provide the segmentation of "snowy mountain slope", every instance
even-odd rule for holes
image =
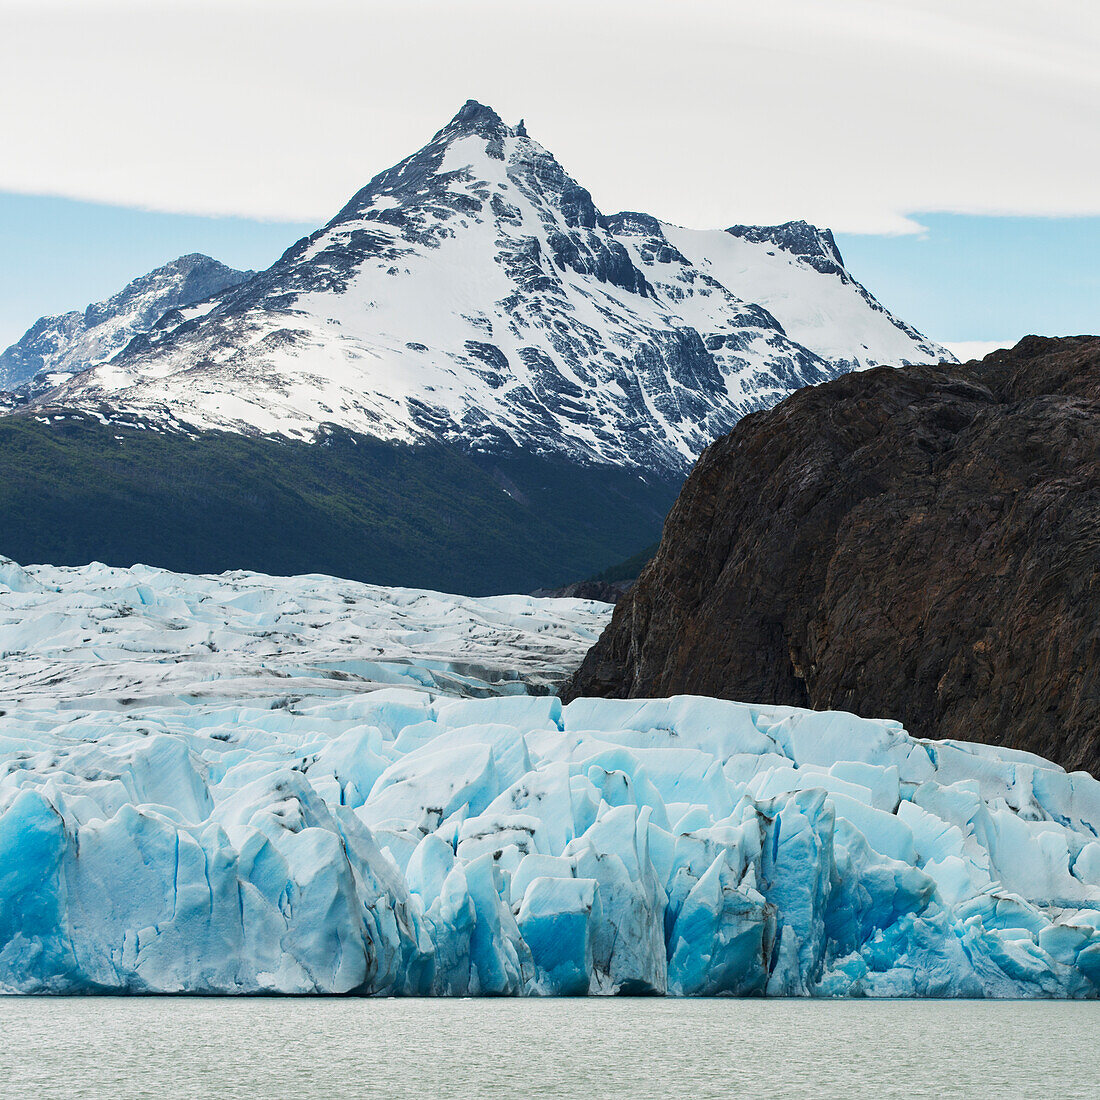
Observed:
[[[465,600],[437,593],[370,589],[326,577],[190,576],[153,571],[26,569],[0,561],[0,993],[256,993],[467,996],[616,994],[934,997],[1098,997],[1100,978],[1100,782],[1024,751],[911,737],[894,721],[687,696],[668,699],[455,698],[502,685],[459,662],[497,653],[528,675],[568,661],[593,624],[593,605],[573,600]]]
[[[881,364],[896,365],[953,360],[952,354],[893,316],[847,271],[831,233],[801,221],[773,227],[734,226],[722,232],[665,227],[667,236],[691,260],[737,294],[766,308],[781,324],[790,338],[835,365],[845,365],[850,369],[864,369]]]
[[[111,298],[87,306],[85,310],[41,318],[15,343],[0,354],[0,390],[11,390],[29,383],[31,393],[43,392],[122,350],[135,335],[148,332],[167,311],[197,302],[252,277],[252,271],[237,271],[203,254],[188,254],[133,280]]]
[[[505,444],[592,461],[681,474],[700,450],[748,411],[771,404],[792,390],[857,366],[950,357],[886,313],[845,271],[837,255],[822,267],[795,233],[758,246],[729,234],[693,234],[639,214],[601,215],[588,193],[520,126],[508,128],[491,109],[471,101],[423,149],[370,181],[329,224],[290,248],[273,267],[197,309],[183,309],[110,361],[65,385],[50,402],[88,409],[113,408],[198,427],[312,438],[326,423],[392,441],[441,440],[486,451]]]

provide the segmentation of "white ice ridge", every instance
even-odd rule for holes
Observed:
[[[257,992],[458,995],[607,993],[1096,997],[1100,983],[1100,782],[1022,752],[910,738],[896,722],[697,698],[561,703],[554,695],[455,698],[421,687],[342,691],[290,677],[294,691],[262,694],[263,679],[250,672],[210,693],[119,701],[113,651],[105,643],[102,695],[66,686],[94,683],[94,672],[77,666],[70,631],[114,624],[142,613],[96,618],[111,571],[22,570],[7,562],[0,588],[4,608],[29,607],[22,656],[11,649],[19,628],[6,624],[0,722],[0,990],[11,992]],[[238,586],[256,585],[261,603],[274,591],[344,587],[329,578],[196,578],[134,570],[152,593],[174,584],[184,593],[169,617],[120,638],[117,651],[157,637],[162,662],[186,664],[192,618],[221,622]],[[297,610],[299,635],[326,630],[316,606]],[[49,666],[50,631],[59,639],[57,665]],[[72,582],[52,594],[42,588],[69,573]],[[41,612],[51,598],[64,601],[52,619]],[[469,602],[436,596],[443,609]]]
[[[124,570],[96,564],[82,568],[22,567],[0,556],[0,711],[13,702],[36,707],[171,705],[221,699],[239,701],[306,694],[318,697],[399,685],[470,696],[539,692],[561,682],[579,663],[610,618],[611,606],[591,601],[505,596],[478,599],[421,590],[378,587],[325,576],[273,577],[247,572],[199,577],[140,566]]]

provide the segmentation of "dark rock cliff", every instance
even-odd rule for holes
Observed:
[[[1025,339],[1014,348],[962,366],[879,368],[799,391],[771,410],[751,414],[703,453],[666,522],[660,548],[567,689],[566,695],[655,696],[688,693],[895,717],[917,736],[971,740],[1031,750],[1071,768],[1100,773],[1100,336]]]

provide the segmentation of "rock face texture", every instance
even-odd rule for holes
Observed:
[[[880,368],[799,391],[771,410],[751,414],[703,453],[666,522],[659,552],[627,595],[565,694],[634,697],[689,693],[894,717],[916,736],[965,739],[1037,752],[1065,766],[1100,774],[1100,336],[1059,339],[1027,337],[1014,348],[962,366]]]
[[[633,582],[629,581],[610,582],[592,579],[573,583],[553,589],[538,589],[531,595],[541,598],[570,598],[595,601],[603,603],[614,604],[626,593]]]

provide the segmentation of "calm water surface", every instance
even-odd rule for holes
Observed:
[[[1100,1098],[1100,1003],[876,1002],[599,1000],[527,1001],[124,999],[0,999],[0,1096],[94,1100],[251,1098],[303,1100],[364,1097],[553,1097],[708,1098],[999,1097]]]

